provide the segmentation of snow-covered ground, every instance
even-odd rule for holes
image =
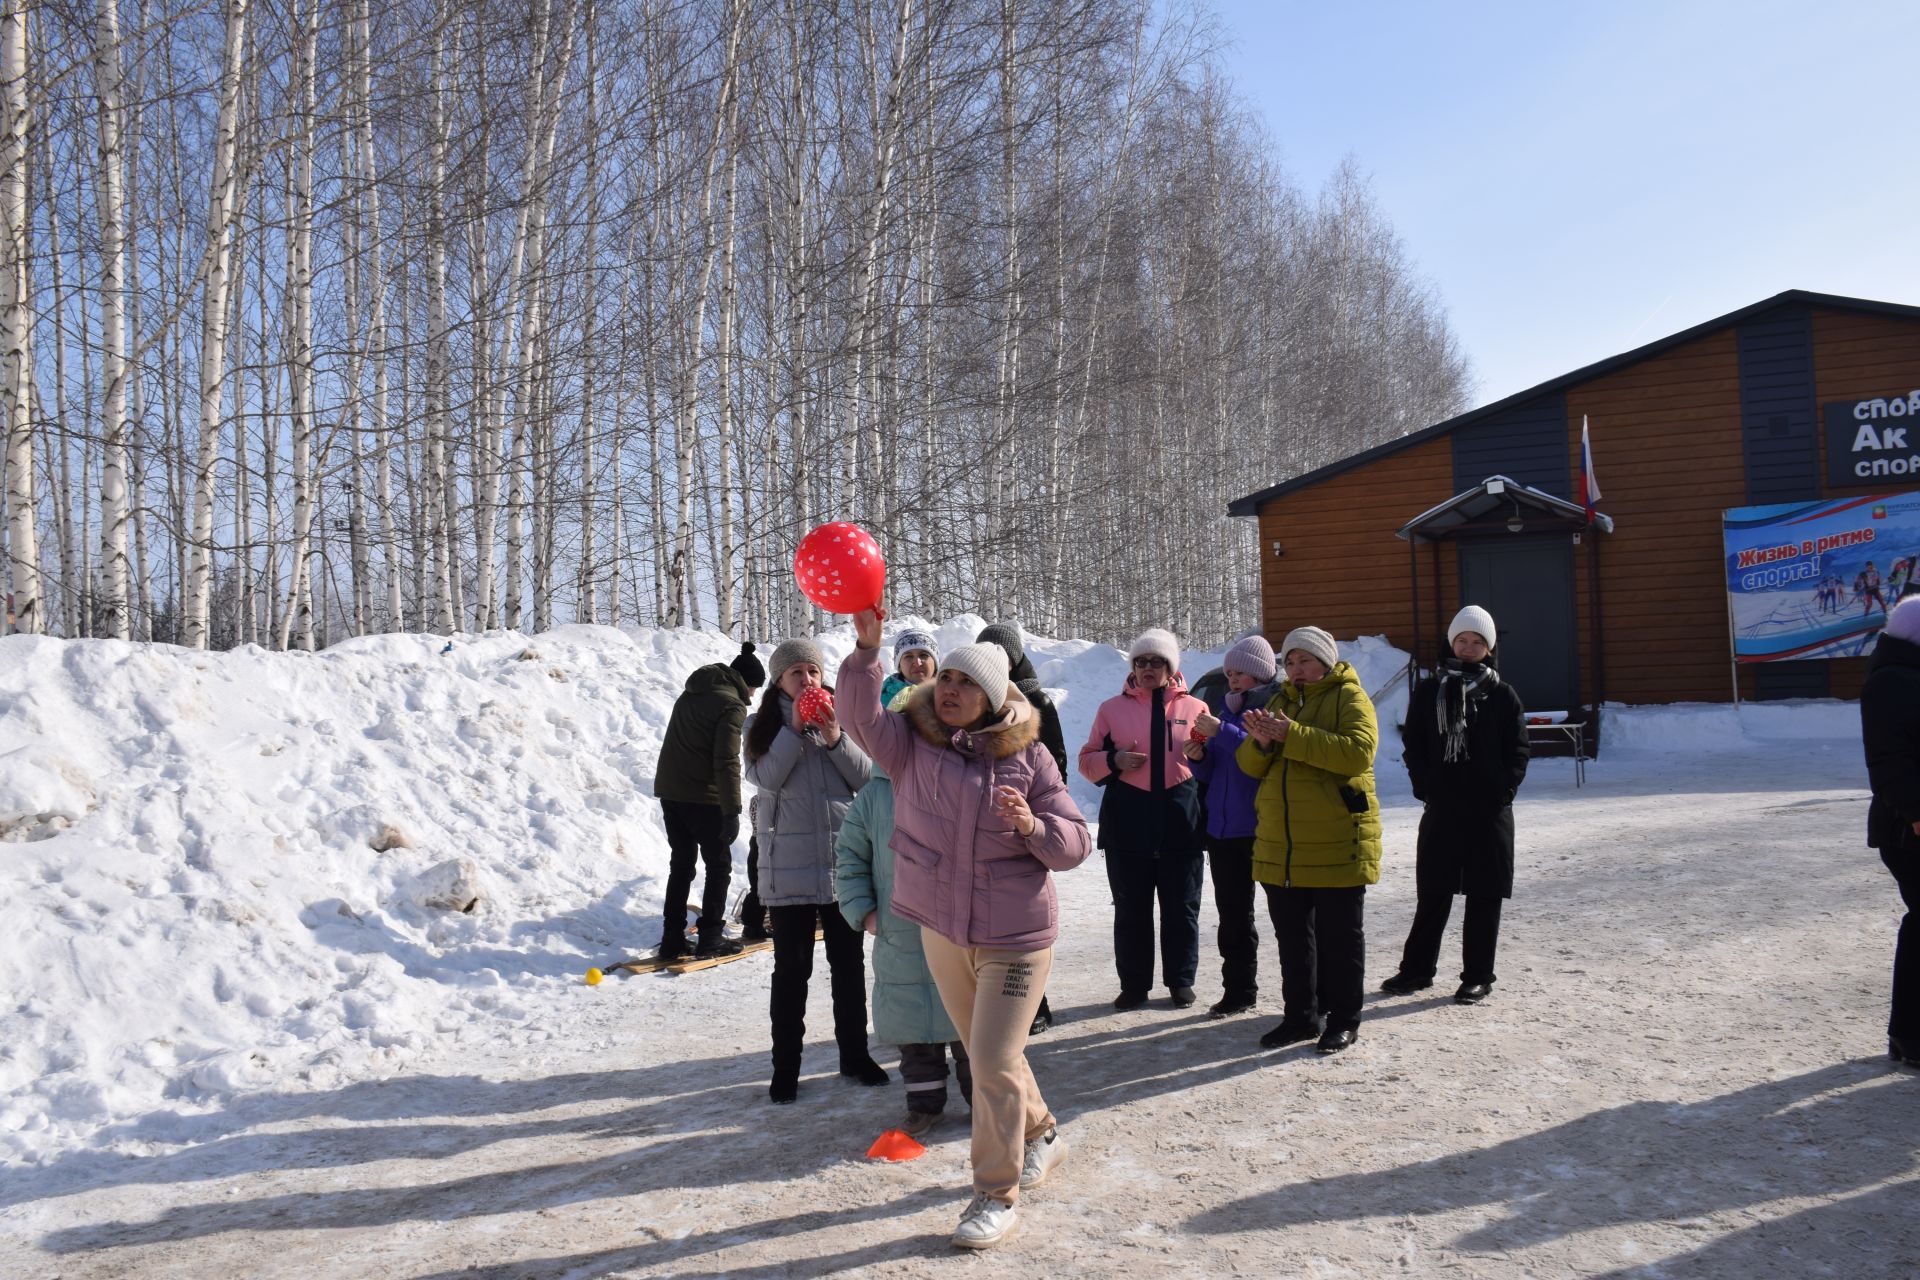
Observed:
[[[1834,703],[1622,711],[1580,791],[1567,761],[1537,761],[1519,805],[1521,884],[1508,913],[1495,998],[1468,1010],[1434,992],[1373,1000],[1357,1048],[1336,1058],[1256,1048],[1278,992],[1269,957],[1262,1014],[1215,1023],[1164,1006],[1115,1016],[1104,877],[1097,859],[1061,879],[1065,928],[1051,990],[1060,1025],[1032,1046],[1035,1068],[1075,1147],[1071,1162],[1027,1204],[1024,1234],[996,1260],[953,1258],[945,1241],[967,1186],[965,1124],[954,1119],[919,1162],[873,1166],[860,1157],[901,1097],[813,1074],[792,1109],[766,1104],[765,956],[697,975],[580,984],[585,964],[652,943],[666,858],[650,784],[659,733],[684,674],[733,650],[718,637],[574,627],[538,637],[383,637],[311,655],[223,654],[12,638],[0,648],[0,908],[8,1007],[0,1015],[0,1275],[292,1275],[924,1274],[982,1265],[1048,1273],[1903,1275],[1920,1271],[1915,1179],[1920,1083],[1881,1057],[1896,893],[1861,839],[1865,798],[1853,707]],[[1389,856],[1369,903],[1369,982],[1391,971],[1412,905],[1413,807],[1386,735],[1380,767]],[[1035,640],[1034,662],[1060,697],[1072,747],[1125,670],[1115,649]],[[1402,657],[1377,640],[1349,647],[1371,689],[1385,686]],[[808,1070],[831,1072],[825,982],[817,981]],[[1208,904],[1202,1003],[1217,992]],[[977,618],[941,627],[942,647],[972,637]]]

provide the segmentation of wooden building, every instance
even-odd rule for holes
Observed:
[[[1792,290],[1240,499],[1229,512],[1259,518],[1265,630],[1275,639],[1303,622],[1324,626],[1340,637],[1383,633],[1426,665],[1440,652],[1446,621],[1468,600],[1489,606],[1500,625],[1501,660],[1532,707],[1559,708],[1590,720],[1598,702],[1726,701],[1735,696],[1721,518],[1727,508],[1920,488],[1920,476],[1830,484],[1821,407],[1835,402],[1910,395],[1920,388],[1920,308]],[[1738,677],[1741,698],[1857,695],[1866,660],[1851,658],[1742,665]],[[1587,525],[1578,505],[1583,417],[1611,530]]]

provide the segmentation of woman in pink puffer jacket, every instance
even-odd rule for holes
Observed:
[[[839,669],[839,711],[844,728],[892,778],[895,790],[893,911],[920,924],[925,955],[942,1000],[974,1066],[972,1161],[975,1193],[953,1238],[960,1247],[989,1248],[1014,1231],[1018,1193],[1039,1183],[1065,1158],[1066,1147],[1024,1057],[1029,1029],[1046,984],[1058,929],[1058,907],[1050,871],[1076,868],[1091,852],[1090,834],[1052,758],[1038,740],[1039,718],[1011,681],[1005,651],[995,644],[963,645],[943,658],[934,682],[917,690],[904,715],[890,715],[881,707],[881,614],[870,610],[854,615],[858,646]]]
[[[1210,716],[1205,703],[1188,693],[1181,673],[1178,641],[1170,632],[1155,628],[1142,633],[1129,649],[1130,669],[1121,693],[1102,702],[1078,761],[1082,776],[1104,788],[1098,823],[1114,905],[1114,953],[1120,991],[1113,1006],[1122,1013],[1145,1005],[1153,985],[1156,899],[1159,907],[1161,969],[1174,1009],[1193,1006],[1199,954],[1199,910],[1204,871],[1205,824],[1200,786],[1184,753],[1195,727]]]

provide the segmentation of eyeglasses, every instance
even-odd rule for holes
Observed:
[[[1155,656],[1141,656],[1132,659],[1132,666],[1136,669],[1166,669],[1169,664],[1163,657]]]

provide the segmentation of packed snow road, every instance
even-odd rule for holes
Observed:
[[[799,1103],[767,1102],[764,955],[709,972],[575,988],[543,1013],[555,1034],[539,1046],[430,1055],[403,1076],[328,1092],[244,1096],[227,1106],[209,1140],[144,1154],[73,1151],[38,1168],[0,1169],[0,1272],[12,1276],[932,1275],[1900,1276],[1920,1272],[1920,1079],[1883,1057],[1886,988],[1898,898],[1862,836],[1866,798],[1857,744],[1843,740],[1720,743],[1712,753],[1658,728],[1670,751],[1616,749],[1575,790],[1567,761],[1536,761],[1518,809],[1521,878],[1503,930],[1499,984],[1486,1004],[1455,1006],[1447,986],[1404,998],[1373,995],[1354,1050],[1322,1059],[1308,1046],[1261,1052],[1256,1041],[1278,1012],[1269,931],[1263,926],[1262,1012],[1220,1023],[1155,1002],[1116,1016],[1099,857],[1060,880],[1066,922],[1050,992],[1059,1021],[1029,1052],[1073,1155],[1023,1206],[1020,1235],[992,1256],[961,1256],[947,1242],[967,1195],[966,1125],[956,1114],[916,1162],[881,1166],[862,1157],[902,1105],[899,1085],[867,1090],[833,1076],[824,967],[815,982],[809,1055]],[[1392,972],[1411,909],[1415,813],[1396,765],[1382,765],[1387,812],[1384,883],[1368,895],[1369,986]],[[1218,996],[1207,916],[1200,1007]],[[140,1149],[141,1122],[112,1133],[121,1151]]]

